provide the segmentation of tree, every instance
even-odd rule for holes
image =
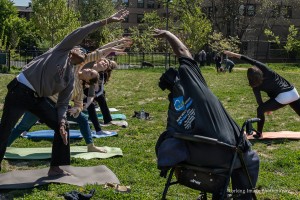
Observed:
[[[2,33],[2,42],[3,42],[5,38],[5,43],[1,43],[2,49],[13,49],[17,47],[19,43],[20,39],[26,32],[26,28],[27,24],[26,20],[19,18],[18,15],[17,10],[11,1],[5,0],[0,0],[0,25]]]
[[[78,7],[78,11],[80,12],[82,24],[85,24],[102,19],[104,19],[116,12],[116,10],[112,1],[102,0],[81,0],[83,1],[79,1]],[[123,31],[121,27],[121,24],[114,23],[106,26],[94,32],[89,35],[88,40],[92,41],[93,45],[100,46],[118,38],[119,38],[123,35]]]
[[[182,39],[192,52],[197,52],[204,47],[207,43],[208,39],[208,35],[211,33],[212,29],[211,23],[201,10],[201,3],[203,3],[203,0],[173,0],[172,3],[169,3],[170,11],[170,23],[171,21],[170,29]]]
[[[228,38],[224,37],[222,33],[220,32],[214,31],[212,35],[209,36],[209,45],[210,47],[214,52],[221,53],[225,50],[227,50],[235,52],[239,52],[240,50],[239,45],[240,47],[240,41],[238,37],[233,37],[229,36]]]
[[[137,26],[129,28],[133,42],[133,45],[131,46],[131,50],[135,52],[149,52],[156,51],[158,50],[160,45],[159,44],[160,40],[155,39],[152,35],[155,28],[159,28],[162,27],[163,23],[160,18],[157,12],[158,11],[152,11],[154,12],[144,13],[144,18],[142,19],[142,23]]]
[[[38,30],[38,33],[42,41],[50,42],[52,47],[61,41],[64,37],[75,29],[80,26],[80,22],[78,22],[79,14],[71,8],[67,7],[66,0],[47,0],[49,1],[41,0],[32,0],[33,10],[33,14],[32,19],[33,23]]]
[[[0,0],[0,27],[3,27],[4,26],[4,22],[9,18],[12,16],[17,16],[17,10],[14,6],[12,2],[8,0]]]
[[[295,25],[291,25],[289,28],[289,32],[286,38],[279,38],[281,37],[273,33],[270,29],[266,29],[265,32],[265,33],[268,37],[268,41],[271,42],[275,43],[278,45],[282,45],[282,42],[280,41],[286,41],[285,44],[283,44],[284,49],[290,54],[295,54],[300,55],[300,35],[299,28],[296,28]]]
[[[251,48],[251,51],[249,47],[248,51],[258,52],[262,41],[266,41],[264,30],[268,28],[278,33],[287,34],[288,26],[279,26],[279,24],[288,25],[290,24],[291,11],[293,6],[299,6],[300,2],[299,0],[280,0],[276,1],[272,0],[259,0],[255,1],[249,0],[207,0],[202,5],[203,10],[204,8],[206,14],[212,22],[214,30],[221,32],[227,37],[230,36],[237,36],[242,41],[249,41],[256,45]]]

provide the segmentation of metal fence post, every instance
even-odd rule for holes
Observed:
[[[8,67],[8,72],[10,72],[10,68],[11,54],[9,49],[8,52],[8,54],[7,58],[8,56],[7,60],[8,59],[7,61],[8,65],[7,63]]]

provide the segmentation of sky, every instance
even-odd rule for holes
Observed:
[[[31,0],[13,0],[13,2],[14,2],[16,6],[28,6],[28,2],[31,2]]]

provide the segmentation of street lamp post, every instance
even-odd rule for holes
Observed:
[[[170,29],[169,28],[169,3],[173,2],[171,1],[173,0],[167,0],[166,3],[166,30]],[[168,60],[169,54],[167,46],[168,46],[168,42],[166,39],[166,47],[165,62],[165,69],[169,68],[168,67]]]

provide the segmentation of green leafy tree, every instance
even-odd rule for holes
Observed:
[[[47,0],[49,1],[41,0],[32,0],[33,9],[33,13],[32,20],[34,24],[38,31],[39,35],[43,41],[50,42],[51,46],[53,46],[60,42],[64,37],[75,29],[80,26],[80,22],[78,22],[79,14],[75,12],[73,8],[67,7],[66,0]]]
[[[4,31],[5,27],[1,27],[3,28],[1,32],[0,39],[0,52],[3,51],[7,50],[6,49],[7,40],[7,36],[5,34],[4,36]]]
[[[137,26],[132,27],[129,29],[131,34],[131,37],[133,41],[133,46],[132,44],[131,50],[135,52],[151,52],[159,50],[159,43],[160,41],[152,37],[154,36],[152,36],[154,28],[159,28],[163,26],[163,23],[160,18],[157,12],[153,10],[153,12],[144,13],[144,18],[142,19],[142,23]]]
[[[285,47],[285,49],[289,52],[293,52],[293,51],[297,53],[299,56],[300,54],[300,35],[299,28],[297,28],[293,25],[292,24],[289,28],[289,33],[287,37],[287,41]]]
[[[290,25],[289,28],[289,32],[286,38],[283,38],[277,35],[272,31],[270,29],[266,29],[265,31],[265,35],[268,37],[268,41],[271,42],[275,43],[278,45],[282,45],[282,41],[286,41],[285,45],[284,43],[283,45],[284,49],[290,54],[293,54],[300,55],[300,35],[299,28],[296,28],[295,25]]]
[[[7,0],[0,0],[0,27],[4,27],[4,22],[9,18],[12,16],[17,16],[18,13],[16,8],[11,1]]]
[[[224,37],[224,35],[220,32],[214,31],[212,35],[209,36],[209,45],[211,49],[215,52],[220,53],[224,51],[225,50],[233,51],[234,52],[239,52],[240,50],[239,45],[240,47],[240,41],[238,37],[233,37],[229,36],[228,38]]]
[[[28,22],[23,18],[20,18],[16,16],[12,16],[7,19],[6,19],[4,23],[4,27],[6,28],[6,34],[9,35],[8,41],[9,49],[15,49],[19,44],[20,39],[26,34],[28,26]]]
[[[2,41],[1,48],[4,49],[13,49],[17,47],[21,38],[25,34],[27,29],[26,30],[27,23],[25,19],[22,19],[18,17],[18,13],[16,8],[11,1],[7,0],[0,0],[0,25],[2,32]]]
[[[170,30],[178,36],[188,47],[192,52],[197,52],[204,47],[207,43],[208,39],[208,35],[211,33],[212,29],[211,23],[208,19],[203,13],[201,9],[201,4],[204,0],[174,0],[168,3],[169,7],[169,14]],[[166,6],[166,1],[162,1]]]
[[[107,18],[116,12],[116,10],[112,1],[102,0],[82,0],[81,2],[80,0],[77,8],[80,13],[82,23],[85,24],[95,21]],[[103,27],[100,29],[90,34],[88,38],[93,44],[93,45],[100,46],[118,38],[120,38],[123,34],[123,30],[120,23],[114,23]]]

